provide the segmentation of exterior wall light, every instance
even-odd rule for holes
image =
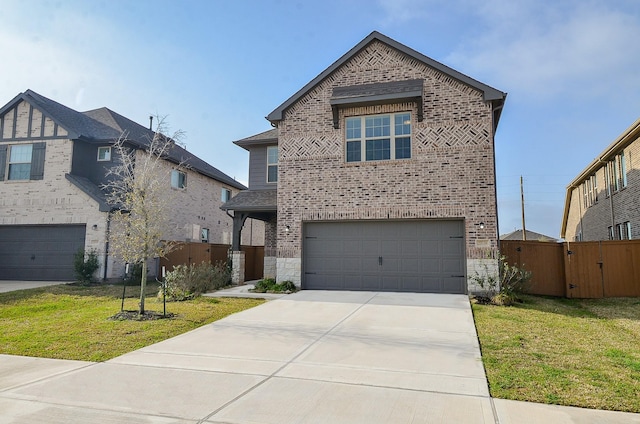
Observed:
[[[484,229],[485,225],[484,222],[480,222],[479,224],[479,228],[482,229]]]
[[[290,227],[288,224],[285,228],[285,232],[288,233],[289,233],[290,229]]]

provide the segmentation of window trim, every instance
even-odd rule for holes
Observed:
[[[9,181],[27,181],[31,180],[31,169],[33,165],[33,153],[34,145],[31,143],[26,143],[24,144],[16,144],[10,145],[7,153],[6,180]],[[12,162],[11,157],[15,147],[24,147],[29,146],[31,150],[29,160],[28,162]],[[24,165],[29,163],[29,169],[28,173],[27,178],[11,178],[11,171],[12,165]]]
[[[111,146],[99,146],[97,149],[97,161],[100,162],[106,162],[111,161]],[[101,150],[104,151],[108,152],[108,156],[104,158],[100,159],[100,154]]]
[[[413,158],[413,113],[410,111],[400,111],[388,113],[368,115],[361,115],[349,116],[344,118],[344,148],[343,152],[344,156],[344,163],[361,163],[374,162],[378,163],[388,161],[409,160]],[[367,136],[367,121],[371,119],[389,117],[389,134]],[[377,158],[367,159],[367,143],[378,141],[386,142],[388,139],[388,146],[384,146],[385,152],[388,148],[388,158]],[[396,158],[398,150],[398,143],[406,139],[409,141],[409,157]],[[349,148],[358,145],[360,156],[359,160],[349,160]],[[349,138],[349,132],[355,128],[348,123],[360,121],[358,129],[359,136]],[[408,120],[403,121],[401,125],[401,133],[397,133],[398,129],[395,122],[397,116],[408,115]],[[408,134],[403,132],[408,124]],[[370,127],[371,130],[377,127]]]
[[[172,188],[180,190],[185,190],[187,186],[187,173],[176,169],[173,169],[171,173],[171,179],[170,183]],[[174,185],[174,175],[178,175],[177,185]],[[183,175],[183,181],[182,186],[180,186],[180,182],[179,175]]]
[[[221,202],[225,203],[229,201],[231,199],[232,195],[232,191],[229,189],[223,187],[222,189],[221,187]]]
[[[278,154],[279,154],[277,145],[273,145],[271,146],[267,146],[266,151],[266,182],[269,184],[277,184],[278,180],[278,165],[279,159]],[[275,148],[276,152],[276,162],[270,162],[270,158],[269,151],[273,151]],[[270,168],[275,168],[275,179],[270,181],[270,171],[269,173]]]
[[[200,233],[200,238],[202,243],[208,243],[209,241],[210,234],[210,230],[207,228],[201,228]]]

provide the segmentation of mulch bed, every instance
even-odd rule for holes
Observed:
[[[129,311],[122,311],[108,318],[110,320],[118,321],[127,320],[142,321],[163,319],[170,318],[177,316],[173,313],[168,313],[164,316],[161,312],[151,311],[145,311],[144,315],[139,314],[137,310],[135,311],[127,310]]]

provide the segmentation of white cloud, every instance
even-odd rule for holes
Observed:
[[[640,66],[640,19],[636,16],[618,11],[603,5],[575,3],[575,9],[572,2],[548,3],[537,12],[530,6],[534,3],[516,3],[521,7],[515,8],[514,3],[496,0],[476,11],[484,23],[485,32],[449,56],[448,61],[472,74],[478,75],[507,91],[512,87],[518,87],[519,92],[545,99],[561,94],[585,92],[591,96],[628,86],[639,87],[640,75],[637,70]]]

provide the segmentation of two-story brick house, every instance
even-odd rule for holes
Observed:
[[[377,32],[373,32],[267,116],[274,129],[234,143],[250,151],[249,190],[240,193],[222,208],[234,212],[235,251],[243,218],[252,217],[266,221],[264,276],[275,276],[278,281],[291,280],[304,289],[371,290],[467,293],[467,278],[480,268],[496,269],[498,235],[494,156],[494,137],[506,94],[458,72]]]
[[[97,251],[101,266],[98,275],[104,279],[123,276],[124,266],[108,250],[108,237],[112,208],[108,203],[101,187],[107,180],[107,171],[117,163],[117,152],[112,148],[113,142],[126,132],[128,145],[142,154],[145,146],[153,137],[152,131],[106,108],[80,113],[27,89],[0,109],[0,279],[49,280],[73,280],[73,256],[79,248]],[[246,187],[176,144],[166,161],[166,166],[172,168],[170,181],[166,181],[166,190],[174,192],[176,201],[171,207],[171,228],[164,236],[167,240],[230,243],[233,220],[219,208],[222,203]],[[251,244],[248,231],[243,243]],[[185,167],[177,168],[183,162]]]
[[[567,188],[561,231],[561,237],[569,241],[623,240],[640,238],[640,119],[635,122],[616,139],[573,180]]]

